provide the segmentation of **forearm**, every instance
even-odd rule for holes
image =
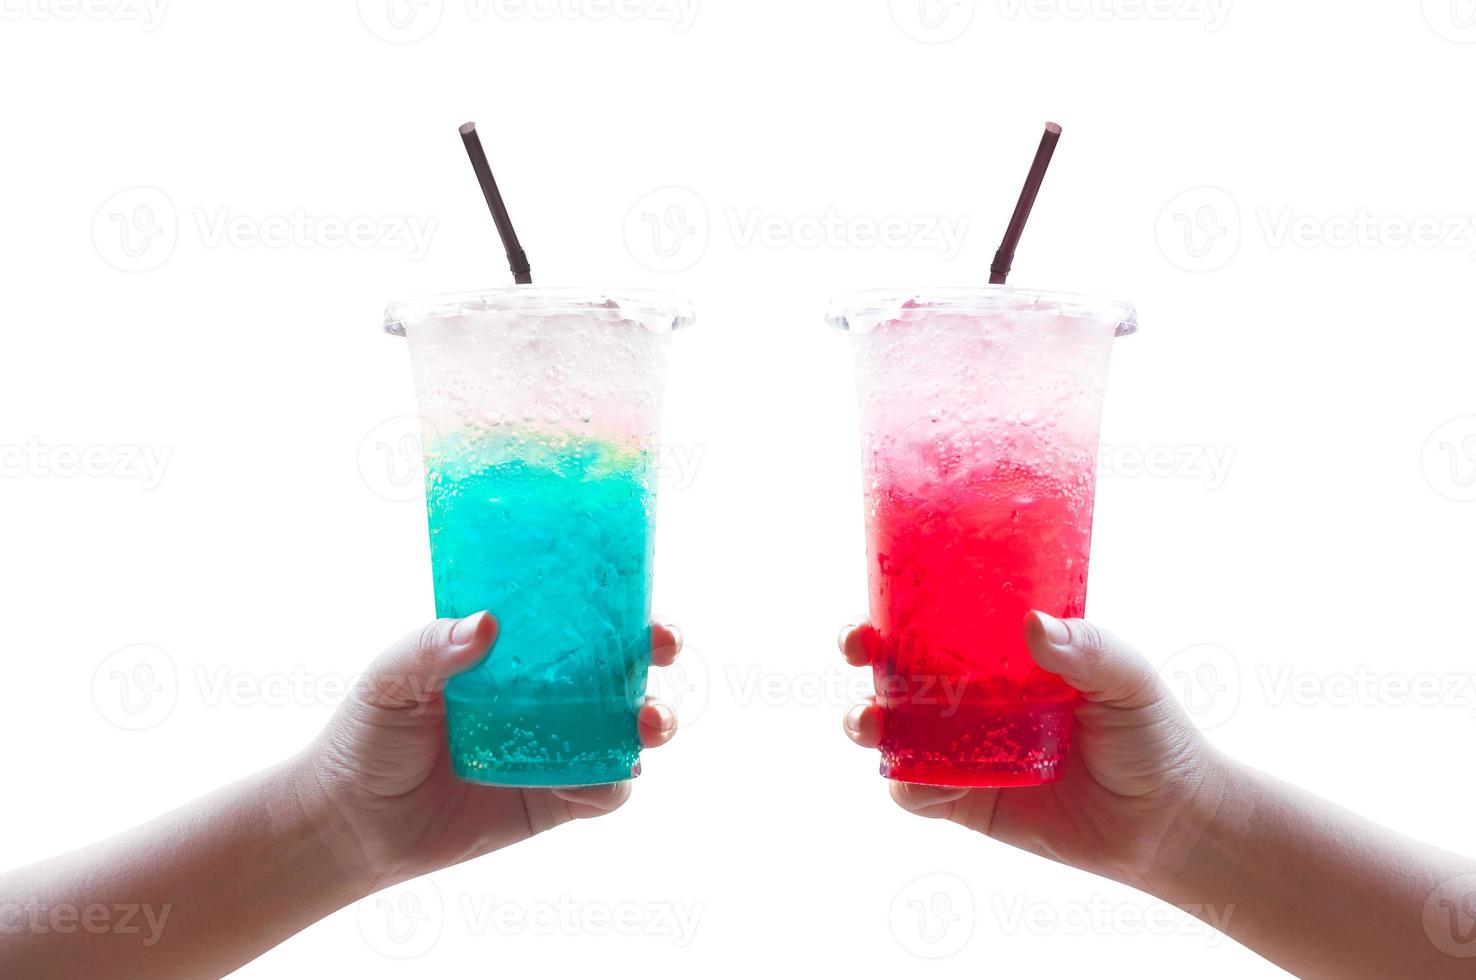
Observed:
[[[1272,962],[1301,977],[1374,978],[1417,976],[1424,978],[1469,977],[1472,961],[1445,954],[1428,937],[1424,918],[1427,902],[1443,881],[1476,871],[1476,863],[1395,834],[1314,796],[1254,770],[1226,762],[1217,788],[1200,802],[1199,831],[1187,846],[1179,868],[1152,888],[1160,898],[1195,912]]]
[[[72,853],[0,876],[0,972],[15,976],[164,977],[219,976],[239,967],[322,917],[368,893],[374,887],[355,862],[351,843],[337,834],[329,812],[295,760],[247,778],[119,836]]]

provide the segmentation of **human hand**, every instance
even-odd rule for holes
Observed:
[[[446,740],[443,690],[448,678],[477,664],[495,641],[498,626],[485,611],[459,620],[441,619],[400,640],[376,660],[299,762],[301,792],[313,797],[304,810],[325,815],[320,833],[372,890],[485,854],[572,820],[599,816],[619,808],[631,794],[629,781],[573,788],[522,788],[476,785],[455,777]],[[637,714],[641,746],[652,749],[673,736],[677,719],[667,706],[647,702]],[[652,625],[652,665],[670,666],[681,648],[680,634],[668,626]]]
[[[1029,653],[1040,668],[1058,675],[1083,694],[1074,743],[1060,780],[1043,786],[999,789],[952,788],[892,782],[891,795],[903,807],[922,816],[947,819],[1017,847],[1148,890],[1157,878],[1174,874],[1190,852],[1224,785],[1224,766],[1143,656],[1083,619],[1062,621],[1035,611],[1023,623]],[[845,718],[845,729],[852,740],[869,749],[878,746],[885,721],[883,708],[874,701],[852,707]],[[874,628],[864,624],[842,633],[841,650],[853,666],[870,665],[881,639]]]

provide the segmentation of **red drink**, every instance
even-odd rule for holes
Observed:
[[[1093,500],[1091,472],[1072,485],[1018,464],[1006,463],[936,484],[933,494],[879,487],[868,519],[872,618],[883,645],[874,665],[877,695],[885,710],[882,773],[898,780],[947,785],[1027,785],[1054,779],[1067,747],[1077,693],[1057,677],[1034,666],[1021,634],[1024,617],[1034,607],[1065,617],[1079,617],[1084,610]]]
[[[1024,617],[1032,608],[1067,619],[1084,612],[1093,511],[1100,411],[1112,338],[1132,331],[1135,320],[1131,306],[997,286],[914,295],[867,294],[842,302],[830,319],[852,331],[860,405],[867,514],[871,620],[882,642],[873,659],[876,690],[883,713],[882,774],[897,780],[951,786],[1029,786],[1058,779],[1069,751],[1077,692],[1033,664],[1023,640]]]

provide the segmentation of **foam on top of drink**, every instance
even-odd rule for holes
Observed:
[[[655,448],[669,329],[686,324],[690,317],[681,302],[655,299],[621,300],[587,291],[518,289],[433,299],[391,307],[388,316],[397,317],[409,344],[428,445],[455,435],[493,435],[515,429],[552,433],[562,432],[628,446]]]
[[[840,304],[831,316],[852,330],[866,466],[870,479],[924,493],[930,484],[953,484],[986,476],[996,466],[1020,462],[1070,484],[1094,472],[1100,412],[1112,339],[1136,324],[1130,306],[998,287],[920,295],[872,294]]]

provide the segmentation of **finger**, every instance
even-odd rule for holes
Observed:
[[[651,628],[651,665],[661,667],[670,666],[681,651],[684,643],[682,634],[678,627],[670,624],[652,623]]]
[[[472,667],[484,657],[496,638],[499,625],[488,612],[479,612],[460,619],[440,619],[401,639],[375,660],[359,683],[358,692],[361,699],[375,707],[398,708],[422,705],[440,693],[449,678]]]
[[[661,746],[671,739],[677,728],[677,719],[671,709],[665,705],[655,702],[648,702],[640,708],[637,719],[640,742],[643,748],[653,748]]]
[[[1060,620],[1036,610],[1027,615],[1024,628],[1028,649],[1034,661],[1043,669],[1059,675],[1089,701],[1117,708],[1134,709],[1147,707],[1164,699],[1165,693],[1157,672],[1139,653],[1110,634],[1081,619]]]
[[[843,719],[843,728],[854,743],[866,748],[876,748],[880,744],[883,714],[881,707],[873,701],[853,705],[847,712]]]
[[[550,790],[553,795],[566,803],[571,817],[578,819],[592,818],[611,812],[624,804],[630,795],[630,781],[577,787],[554,788]]]
[[[945,818],[949,816],[954,804],[968,795],[970,789],[959,787],[945,787],[892,781],[890,785],[890,792],[894,800],[905,809],[917,815],[929,818]]]
[[[873,661],[880,639],[874,627],[865,622],[846,626],[838,636],[838,645],[848,663],[853,666],[866,666]]]

